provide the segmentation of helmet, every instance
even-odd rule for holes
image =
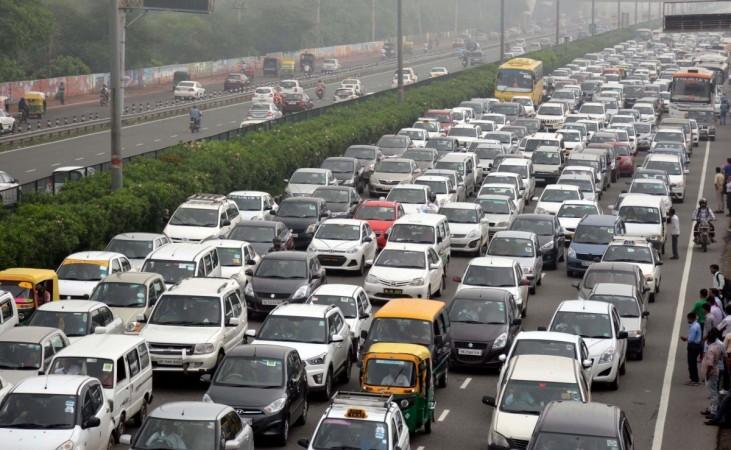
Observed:
[[[705,198],[700,198],[699,201],[699,205],[707,205],[707,199]]]

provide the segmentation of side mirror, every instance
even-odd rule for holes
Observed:
[[[582,366],[584,369],[588,369],[592,367],[593,365],[593,360],[591,359],[586,359],[582,361]]]
[[[371,317],[371,314],[367,312],[365,312],[360,316],[362,319],[366,319]]]
[[[573,287],[578,290],[580,285],[580,283],[579,282],[575,282],[571,284],[572,286]]]
[[[539,326],[538,328],[537,326],[537,331],[547,331],[547,327],[543,326]]]
[[[650,312],[648,311],[643,311],[642,316],[643,317],[648,317],[650,314]]]
[[[656,262],[657,263],[655,264],[659,266],[664,265],[664,262],[660,260]]]
[[[564,246],[565,248],[569,248],[571,243],[571,241],[569,240],[564,240]]]
[[[297,444],[301,447],[305,448],[305,449],[309,448],[309,440],[307,439],[299,439],[297,442]]]
[[[340,335],[334,335],[330,340],[330,342],[336,343],[345,341],[344,340],[344,337]]]
[[[282,242],[282,240],[278,238],[274,238],[272,241],[272,244],[277,247],[281,246]],[[274,212],[273,210],[272,212]]]
[[[457,275],[456,275],[451,279],[455,282],[460,283],[462,282],[462,277]]]
[[[269,212],[269,213],[271,216],[275,216],[277,215],[277,211],[275,209],[271,209]]]
[[[284,184],[285,183],[289,183],[289,179],[283,179]]]
[[[248,265],[255,265],[256,263],[256,261],[252,259],[247,259],[249,260],[246,260],[245,264]],[[251,270],[250,268],[249,270]],[[253,276],[253,273],[252,274]]]
[[[429,269],[432,270],[437,270],[439,269],[439,265],[437,264],[430,264]]]
[[[369,243],[373,241],[371,237],[369,236],[367,236],[363,238],[363,243]]]
[[[367,339],[368,334],[367,330],[361,330],[361,331],[360,335],[361,339]]]
[[[247,337],[251,337],[252,338],[256,337],[256,330],[252,329],[247,329],[245,333],[246,338]]]
[[[135,321],[141,323],[146,323],[147,319],[145,315],[143,314],[137,314],[135,317]]]
[[[249,276],[253,276],[254,274],[253,270],[251,269],[246,269],[245,271],[245,275]]]
[[[516,318],[510,323],[514,326],[520,326],[522,323],[522,319],[520,318]]]
[[[433,203],[435,202],[437,198],[436,194],[432,193],[429,197],[429,201]]]
[[[329,210],[325,210],[321,215],[320,217],[322,218],[331,217],[331,212]]]
[[[226,326],[233,327],[238,326],[240,323],[240,318],[238,317],[231,317],[226,320]]]
[[[210,383],[212,378],[211,374],[204,374],[200,376],[200,381],[204,383]]]
[[[94,328],[94,334],[107,334],[109,330],[108,327],[102,326],[98,326]]]
[[[627,339],[628,337],[628,333],[625,331],[620,331],[617,336],[618,339]]]
[[[99,417],[94,416],[85,420],[82,424],[82,429],[85,429],[99,427],[101,422]]]
[[[543,253],[540,249],[536,251],[536,256],[542,256],[543,254]]]
[[[689,168],[688,170],[687,168],[683,170],[684,175],[688,175],[690,173]]]
[[[45,375],[45,373],[44,369],[40,369],[39,371],[38,369],[38,375],[41,376]]]
[[[500,354],[498,357],[499,361],[501,362],[505,362],[507,359],[507,355],[505,354]]]
[[[231,225],[231,221],[228,219],[224,219],[222,222],[222,226],[229,226]]]
[[[225,450],[236,450],[240,449],[240,444],[238,441],[234,440],[229,440],[225,442],[224,447]]]
[[[496,407],[496,401],[494,397],[490,396],[483,396],[482,399],[482,403],[488,406],[492,407]]]
[[[131,445],[131,440],[132,436],[129,434],[124,434],[119,437],[119,444],[128,446]]]
[[[531,201],[537,202],[539,201],[539,197],[535,196],[531,198]]]

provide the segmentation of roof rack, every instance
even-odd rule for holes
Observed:
[[[332,405],[365,406],[384,408],[388,409],[393,399],[393,395],[374,394],[355,392],[342,392],[338,391],[332,398],[331,403]]]
[[[187,198],[188,201],[213,202],[223,202],[228,198],[224,195],[218,194],[208,194],[202,193],[200,194],[196,194],[192,195]]]

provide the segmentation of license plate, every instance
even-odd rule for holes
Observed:
[[[278,305],[282,303],[282,300],[278,299],[264,299],[261,301],[262,305],[269,306],[274,306]]]
[[[159,359],[155,362],[157,362],[157,364],[161,365],[174,366],[179,365],[182,363],[178,360],[172,359]]]
[[[590,261],[582,261],[582,265],[586,267],[588,267],[594,262]]]
[[[457,349],[459,355],[476,356],[481,356],[482,354],[482,350],[478,349],[472,349],[458,348],[460,349]]]
[[[251,418],[241,418],[241,420],[244,424],[251,425],[252,425],[253,421],[253,419]]]
[[[382,291],[386,294],[402,294],[403,291],[400,289],[389,289],[387,288]]]
[[[296,233],[292,233],[291,236],[293,238],[297,238],[298,236],[298,234]]]

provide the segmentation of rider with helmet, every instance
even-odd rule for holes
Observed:
[[[199,109],[197,105],[193,105],[190,112],[190,120],[197,126],[195,127],[200,127],[200,126],[202,119],[202,113],[200,109]]]
[[[703,222],[708,223],[710,228],[710,238],[713,243],[715,240],[715,228],[712,222],[715,220],[715,215],[712,210],[708,207],[706,198],[701,198],[699,201],[698,206],[693,212],[691,218],[696,222],[694,226],[694,237],[697,233],[698,225]]]

